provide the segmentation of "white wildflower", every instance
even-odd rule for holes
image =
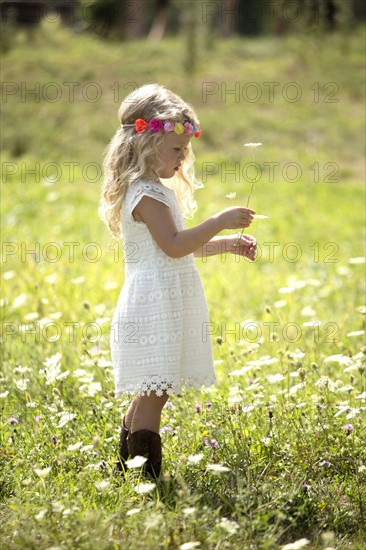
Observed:
[[[189,455],[188,458],[188,463],[192,464],[196,464],[200,462],[202,460],[203,456],[203,454],[198,454],[194,455]]]
[[[201,546],[201,543],[197,541],[193,541],[185,543],[184,543],[178,548],[181,550],[192,550]]]
[[[82,394],[90,397],[94,397],[96,394],[101,392],[102,391],[102,387],[100,382],[92,382],[85,384],[81,385],[79,389]]]
[[[43,469],[40,469],[34,468],[35,473],[41,478],[46,478],[49,474],[52,468],[53,467],[47,467]]]
[[[349,411],[350,409],[350,407],[348,405],[344,406],[340,405],[336,405],[336,408],[340,409],[334,414],[334,416],[335,418],[339,416],[345,412]]]
[[[27,301],[27,295],[24,293],[22,293],[15,298],[12,305],[13,308],[17,308],[23,306]]]
[[[299,383],[299,384],[292,386],[289,391],[289,395],[294,395],[299,390],[305,387],[307,385],[304,383]]]
[[[334,392],[337,390],[337,386],[329,377],[325,376],[321,376],[317,382],[314,385],[320,388],[327,388],[329,391]]]
[[[220,464],[207,464],[207,470],[217,473],[229,472],[230,470],[230,468]]]
[[[305,353],[299,350],[295,350],[297,351],[292,352],[289,354],[289,358],[293,360],[298,361],[304,358],[305,357]]]
[[[131,459],[126,461],[126,464],[129,469],[135,468],[139,468],[143,466],[147,460],[147,458],[137,455],[135,457]]]
[[[242,407],[242,411],[245,413],[249,413],[251,411],[256,408],[257,403],[255,404],[254,404]]]
[[[81,276],[71,279],[71,283],[75,285],[83,284],[82,283],[86,281],[85,276],[81,275],[83,276]]]
[[[154,483],[141,483],[135,487],[135,491],[139,494],[146,494],[152,491],[156,486],[156,484]]]
[[[37,521],[41,521],[44,517],[47,512],[47,509],[43,509],[41,510],[34,516]]]
[[[255,381],[257,382],[253,383],[246,387],[245,388],[246,391],[254,391],[262,388],[259,381]]]
[[[243,400],[242,396],[238,395],[228,396],[228,403],[239,403]]]
[[[95,487],[100,490],[103,491],[105,491],[110,485],[110,481],[106,480],[102,480],[100,481],[98,483],[98,481],[94,483]]]
[[[113,365],[112,361],[109,361],[103,358],[98,360],[98,367],[102,368],[106,368],[114,366]]]
[[[286,377],[282,374],[278,373],[276,374],[267,376],[267,381],[272,384],[273,383],[279,382],[284,380],[285,378]]]
[[[346,415],[346,419],[351,419],[356,417],[361,411],[361,409],[357,408],[351,408],[349,413]]]
[[[102,303],[100,304],[95,305],[93,309],[94,309],[95,313],[100,316],[104,315],[104,314],[106,310],[106,305]]]
[[[24,320],[29,321],[33,321],[39,318],[39,314],[36,312],[30,312],[24,316]]]
[[[300,314],[305,317],[312,317],[316,315],[316,311],[310,306],[307,306],[303,307]]]
[[[189,516],[189,515],[193,515],[195,513],[196,509],[195,507],[187,507],[183,509],[183,511],[184,515]]]
[[[137,514],[141,512],[141,509],[139,508],[134,508],[132,509],[127,511],[126,515],[129,516],[131,516]]]
[[[65,426],[68,422],[72,420],[77,416],[75,413],[63,412],[62,413],[58,413],[60,417],[59,424],[58,422],[57,428],[61,428]]]
[[[80,448],[81,446],[82,448],[83,443],[81,442],[76,442],[78,443],[68,445],[67,450],[70,451],[74,451]]]
[[[88,452],[94,450],[94,446],[92,445],[86,445],[81,448],[80,447],[80,452]]]
[[[109,290],[113,290],[117,288],[118,288],[118,283],[114,281],[109,281],[111,282],[106,282],[104,285],[104,289],[108,291]]]
[[[95,322],[98,326],[99,325],[105,324],[109,322],[111,318],[109,317],[100,317],[95,320]]]
[[[319,327],[321,325],[321,321],[317,320],[313,320],[315,321],[308,321],[303,323],[303,326],[306,327],[315,329]]]
[[[49,283],[50,284],[55,284],[56,281],[58,277],[58,274],[56,273],[54,273],[46,277],[45,278],[45,282]]]
[[[349,264],[355,265],[359,265],[365,263],[365,257],[353,257],[348,260]]]
[[[340,387],[336,390],[339,392],[348,392],[353,390],[355,388],[351,385],[345,385],[347,386]]]
[[[243,367],[240,369],[235,370],[229,373],[230,376],[240,376],[245,374],[249,371],[252,370],[253,366],[249,365],[251,366],[247,366]]]
[[[56,320],[62,317],[62,312],[51,312],[53,313],[49,313],[49,318],[52,320]],[[68,329],[68,333],[69,332],[73,331],[73,327],[67,326],[67,327],[64,328]]]
[[[324,359],[324,363],[328,364],[329,363],[336,363],[340,365],[348,366],[352,366],[353,364],[353,360],[349,357],[341,354],[337,354],[335,355],[329,356]]]
[[[39,372],[45,375],[47,385],[54,383],[58,378],[61,374],[61,365],[60,361],[62,357],[62,354],[58,352],[45,360],[42,364],[46,367],[42,370]]]
[[[227,533],[232,535],[236,533],[236,532],[239,528],[239,526],[237,522],[226,519],[228,518],[223,517],[220,521],[218,525],[220,527],[224,529]]]
[[[362,336],[366,333],[365,332],[364,330],[361,330],[357,331],[352,331],[348,333],[347,332],[347,337],[353,337]]]
[[[27,384],[28,386],[29,379],[25,378],[19,380],[15,380],[14,382],[16,386],[20,391],[25,391],[27,388]]]
[[[281,294],[286,294],[291,293],[295,290],[294,289],[293,287],[283,287],[278,290],[278,292]]]
[[[298,540],[292,543],[286,544],[280,548],[282,549],[280,550],[299,550],[310,544],[310,541],[308,539],[304,538],[300,539],[298,539]]]
[[[275,357],[272,357],[268,355],[260,357],[258,360],[249,361],[247,364],[253,367],[265,367],[270,366],[279,362],[279,359]]]

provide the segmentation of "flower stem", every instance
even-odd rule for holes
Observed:
[[[245,144],[245,146],[250,146],[251,150],[252,162],[254,165],[255,153],[255,149],[258,145],[262,145],[260,144]],[[251,186],[247,201],[246,207],[248,208],[249,206],[250,199],[253,192],[255,180],[254,182],[254,178],[251,183]],[[240,232],[234,246],[237,247],[241,238],[242,237],[244,232],[244,227]]]

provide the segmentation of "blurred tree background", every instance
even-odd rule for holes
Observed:
[[[193,29],[198,30],[201,22],[213,33],[223,37],[235,35],[255,36],[267,33],[281,34],[294,30],[315,30],[326,31],[348,27],[366,18],[365,3],[361,0],[220,0],[213,1],[199,0],[29,0],[1,0],[1,12],[3,22],[30,26],[38,24],[42,18],[56,11],[61,17],[63,22],[81,30],[94,32],[105,38],[122,40],[122,39],[147,37],[152,40],[159,40],[167,36],[173,36],[185,28],[189,34]]]

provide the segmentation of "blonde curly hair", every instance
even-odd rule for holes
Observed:
[[[192,107],[175,94],[160,84],[147,84],[134,91],[123,100],[118,112],[118,116],[121,124],[111,141],[106,151],[103,165],[104,169],[104,178],[99,212],[100,216],[115,237],[121,236],[121,216],[123,203],[128,187],[139,179],[159,179],[154,167],[158,154],[157,150],[163,139],[163,132],[151,132],[137,133],[133,125],[136,120],[140,118],[146,121],[156,118],[160,120],[169,120],[173,122],[197,122],[197,116]],[[201,186],[195,177],[194,166],[194,156],[190,142],[185,151],[185,158],[179,170],[172,179],[166,180],[166,184],[175,190],[183,214],[192,214],[196,208],[196,204],[193,198],[194,189]]]

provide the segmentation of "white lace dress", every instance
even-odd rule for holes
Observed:
[[[111,336],[111,349],[115,375],[116,397],[124,392],[149,395],[152,390],[161,396],[164,390],[167,394],[180,393],[183,386],[192,387],[210,386],[216,383],[212,357],[208,312],[204,291],[192,254],[177,259],[167,256],[155,242],[145,224],[134,220],[132,212],[143,196],[149,196],[165,204],[170,208],[178,230],[186,228],[174,192],[161,184],[140,181],[133,184],[127,191],[122,212],[122,226],[125,256],[125,281],[119,297],[112,323]]]

